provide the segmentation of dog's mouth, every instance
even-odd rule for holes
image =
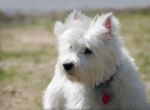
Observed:
[[[72,75],[67,74],[67,76],[66,74],[67,78],[73,82],[80,82],[81,84],[82,80],[79,78],[81,77],[77,77]]]
[[[74,72],[72,71],[66,71],[65,73],[70,76],[73,76],[74,74]]]
[[[66,76],[69,80],[73,81],[80,82],[81,79],[79,79],[81,78],[76,75],[74,70],[70,70],[72,71],[65,71]]]
[[[73,77],[75,73],[75,70],[73,69],[69,70],[63,70],[65,71],[65,75],[66,74],[69,76]]]

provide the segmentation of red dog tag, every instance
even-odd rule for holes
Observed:
[[[102,97],[102,100],[103,104],[108,104],[110,100],[110,94],[106,93],[104,93]]]

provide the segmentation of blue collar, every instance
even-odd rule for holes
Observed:
[[[103,82],[98,84],[97,86],[95,83],[94,87],[96,90],[100,90],[102,88],[108,88],[108,87],[110,84],[114,79],[117,73],[118,69],[118,67],[116,67],[116,71],[112,76],[111,75],[109,79]]]

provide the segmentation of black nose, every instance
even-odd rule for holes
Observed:
[[[74,65],[72,64],[74,63],[67,63],[63,64],[64,69],[68,71],[72,69]]]

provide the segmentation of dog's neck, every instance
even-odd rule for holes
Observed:
[[[108,87],[112,81],[113,81],[115,76],[116,76],[116,73],[114,74],[107,80],[98,84],[99,85],[95,84],[94,87],[95,89],[108,88]]]
[[[111,101],[112,97],[112,91],[110,89],[111,87],[110,86],[111,84],[114,80],[117,75],[118,71],[118,66],[116,66],[116,72],[112,73],[112,74],[108,79],[103,82],[99,83],[99,84],[94,86],[94,89],[99,93],[100,91],[101,96],[101,100],[103,104],[107,104]]]
[[[96,84],[95,83],[94,88],[98,90],[104,88],[108,88],[108,87],[114,80],[117,74],[118,70],[118,66],[116,66],[116,71],[117,72],[113,73],[112,74],[108,79],[104,81],[99,83],[100,84]]]

